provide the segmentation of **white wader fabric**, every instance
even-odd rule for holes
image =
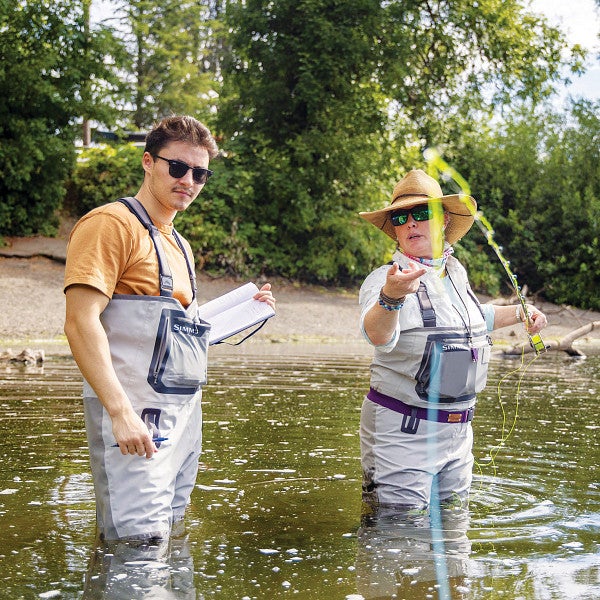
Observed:
[[[102,538],[109,540],[129,538],[164,537],[169,535],[172,525],[184,517],[184,513],[195,484],[202,441],[202,413],[199,393],[191,401],[181,404],[164,404],[160,407],[144,405],[159,411],[159,425],[156,437],[168,437],[167,441],[157,442],[158,452],[149,459],[135,455],[122,455],[119,448],[115,447],[111,419],[97,398],[84,398],[84,409],[91,465],[96,498],[97,525]],[[140,415],[143,410],[137,404],[136,410]]]
[[[202,440],[201,386],[206,380],[209,325],[198,318],[195,296],[195,281],[190,261],[184,250],[195,298],[186,309],[164,289],[163,281],[169,281],[170,275],[159,240],[154,239],[159,259],[162,296],[114,295],[100,317],[109,341],[112,362],[119,380],[136,412],[147,425],[153,438],[169,438],[156,444],[158,451],[149,459],[135,455],[122,455],[113,434],[111,419],[89,384],[84,380],[84,410],[97,507],[97,522],[100,535],[106,540],[168,536],[173,524],[182,519],[195,483]],[[138,213],[132,210],[144,224]]]
[[[485,387],[491,346],[487,331],[486,321],[478,302],[470,290],[465,269],[451,256],[447,263],[448,278],[442,283],[437,273],[429,271],[421,278],[429,305],[425,307],[419,294],[410,294],[399,312],[398,327],[390,344],[376,348],[371,366],[371,388],[412,407],[437,408],[447,411],[463,411],[474,408],[477,393]],[[441,423],[431,420],[417,420],[416,431],[406,431],[406,416],[365,398],[362,409],[360,433],[363,474],[363,500],[371,505],[425,508],[430,504],[432,485],[435,478],[441,500],[446,501],[458,496],[466,500],[472,479],[472,428],[470,423]],[[365,281],[361,289],[360,300],[363,316],[376,301],[390,266],[386,265],[373,272]],[[407,266],[406,258],[397,253],[393,258],[403,267]]]
[[[360,433],[363,476],[363,500],[372,505],[404,508],[405,507],[424,509],[430,504],[433,482],[436,478],[440,500],[444,502],[458,498],[465,500],[471,487],[473,462],[472,447],[473,437],[471,423],[441,423],[422,419],[415,433],[406,433],[402,429],[404,415],[388,409],[365,398],[361,412]]]

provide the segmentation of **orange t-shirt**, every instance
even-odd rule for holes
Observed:
[[[65,271],[64,290],[75,284],[83,284],[95,288],[110,298],[115,294],[160,296],[157,254],[148,231],[125,205],[119,202],[114,202],[92,210],[79,220],[70,234]],[[158,226],[169,267],[173,277],[173,294],[186,308],[192,300],[193,296],[185,258],[172,233],[173,226]],[[189,244],[182,240],[189,257],[193,256]]]

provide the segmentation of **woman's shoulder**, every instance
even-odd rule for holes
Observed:
[[[455,256],[452,255],[448,257],[446,264],[446,268],[452,273],[453,272],[463,274],[466,276],[467,273],[465,268],[463,265]]]
[[[145,229],[136,216],[121,202],[115,201],[94,208],[80,218],[73,229],[73,232],[85,231],[86,233],[95,232],[99,234],[107,229],[112,230],[116,236],[120,230],[124,230],[124,235],[141,234]]]
[[[366,277],[361,286],[359,293],[359,303],[361,304],[370,299],[371,295],[378,294],[385,283],[387,271],[388,271],[392,263],[381,265],[381,266],[375,269]]]

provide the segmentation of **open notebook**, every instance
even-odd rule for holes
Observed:
[[[209,344],[215,344],[268,319],[275,315],[274,309],[266,303],[252,298],[259,290],[254,283],[250,282],[202,305],[198,309],[199,317],[211,324]]]

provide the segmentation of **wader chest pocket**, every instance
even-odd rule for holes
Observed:
[[[470,400],[479,392],[485,388],[487,377],[487,372],[491,349],[487,338],[478,338],[474,344],[469,344],[463,336],[457,338],[441,335],[433,335],[428,338],[420,367],[416,375],[417,384],[415,389],[421,399],[442,402],[453,402]]]
[[[165,394],[193,394],[207,380],[207,354],[210,325],[203,321],[198,322],[187,317],[185,313],[179,310],[163,309],[160,319],[152,358],[147,380],[155,391]]]

